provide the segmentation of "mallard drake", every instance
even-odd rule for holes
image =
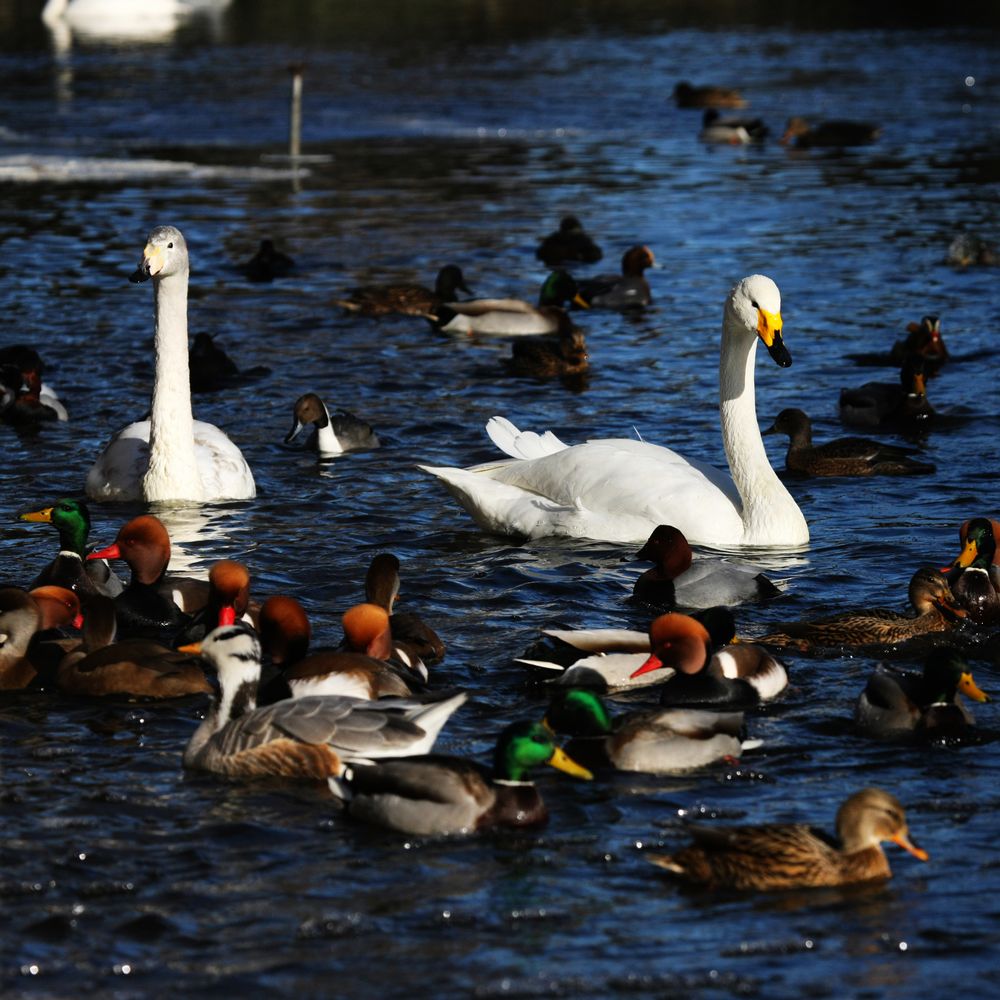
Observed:
[[[677,106],[681,108],[727,108],[736,109],[746,107],[748,103],[737,89],[722,86],[706,85],[695,86],[686,81],[681,81],[676,84],[673,90],[673,97]]]
[[[909,600],[917,616],[909,616],[895,610],[876,608],[846,612],[812,621],[782,623],[773,633],[754,639],[758,643],[776,646],[792,646],[804,650],[817,646],[845,646],[878,644],[893,645],[923,634],[948,630],[967,613],[959,608],[946,578],[937,568],[921,567],[911,578],[908,590]]]
[[[551,731],[539,723],[517,722],[502,730],[496,742],[492,770],[464,758],[434,755],[351,765],[341,782],[330,782],[333,792],[343,798],[348,814],[359,820],[406,833],[424,836],[467,834],[496,827],[531,827],[545,824],[549,812],[528,773],[532,768],[546,764],[571,775],[590,781],[593,774],[576,763],[553,742]]]
[[[710,557],[700,557],[695,562],[690,545],[681,531],[672,525],[658,525],[634,558],[653,562],[655,567],[640,574],[633,587],[633,599],[661,609],[672,609],[677,606],[692,608],[705,608],[713,606],[732,606],[748,600],[765,599],[779,594],[778,588],[757,568]]]
[[[936,472],[934,464],[918,461],[913,457],[920,454],[919,450],[886,444],[860,437],[841,438],[819,445],[812,445],[812,428],[810,418],[803,410],[795,408],[786,408],[777,415],[771,427],[764,431],[764,435],[779,433],[788,435],[789,441],[785,464],[788,471],[810,476],[851,476],[928,474]]]
[[[951,265],[962,268],[973,266],[996,266],[1000,260],[1000,256],[991,242],[975,234],[969,233],[960,233],[950,242],[946,258],[946,262]]]
[[[464,692],[427,704],[394,699],[377,702],[346,697],[313,697],[281,701],[263,708],[255,708],[262,654],[256,633],[243,622],[213,630],[200,644],[182,648],[181,652],[199,653],[218,674],[220,692],[184,750],[183,763],[189,769],[208,771],[232,777],[272,776],[321,779],[341,776],[345,762],[356,758],[373,759],[390,755],[395,757],[429,752],[447,718],[467,699]]]
[[[723,117],[715,107],[705,109],[699,139],[704,142],[737,145],[749,144],[763,141],[769,133],[769,129],[760,118]]]
[[[433,291],[421,285],[408,283],[361,286],[349,290],[343,298],[334,300],[334,304],[347,310],[367,316],[379,316],[393,314],[420,316],[434,315],[442,304],[454,301],[458,290],[471,295],[459,266],[449,264],[442,268],[438,273]]]
[[[940,647],[931,651],[920,674],[894,670],[882,663],[871,676],[855,707],[855,721],[859,729],[867,735],[878,737],[892,737],[904,732],[934,732],[960,730],[973,724],[973,717],[958,698],[959,692],[978,702],[987,702],[991,699],[975,684],[970,666],[958,649]]]
[[[512,376],[545,379],[560,376],[579,376],[589,371],[589,357],[583,331],[574,324],[569,314],[562,309],[554,310],[558,325],[557,334],[518,338],[511,343],[511,356],[505,361],[506,373]]]
[[[569,214],[562,219],[558,230],[545,237],[536,250],[536,257],[548,266],[552,267],[564,262],[597,263],[603,256],[602,250],[586,232],[578,218]]]
[[[349,451],[373,449],[382,446],[379,437],[368,423],[345,411],[337,410],[332,416],[320,396],[310,392],[299,397],[293,407],[293,425],[283,441],[288,445],[308,424],[314,424],[315,428],[306,445],[323,457],[341,454]]]
[[[867,788],[848,797],[836,814],[836,840],[805,824],[775,824],[729,827],[690,825],[689,830],[695,843],[671,855],[646,854],[647,860],[687,880],[709,889],[771,890],[834,886],[891,878],[891,870],[880,843],[892,841],[924,862],[929,855],[910,841],[904,809],[894,796],[877,788]]]
[[[869,123],[844,120],[831,120],[812,125],[804,117],[791,117],[788,122],[780,143],[785,144],[793,143],[798,148],[827,147],[844,147],[870,144],[877,140],[881,134],[881,127]]]
[[[89,510],[85,501],[64,497],[49,507],[20,513],[19,519],[27,522],[52,524],[59,534],[60,551],[54,560],[42,570],[31,584],[32,588],[48,584],[61,586],[83,593],[101,593],[113,598],[122,592],[124,585],[105,560],[89,560],[87,542],[91,525]]]
[[[494,336],[533,336],[556,333],[560,330],[562,306],[571,300],[585,309],[589,306],[579,295],[575,280],[565,271],[555,270],[547,277],[540,290],[537,307],[519,299],[481,299],[447,303],[438,310],[434,321],[438,329],[451,333]]]
[[[620,310],[642,307],[650,304],[652,300],[650,288],[644,273],[647,269],[657,267],[653,253],[646,245],[636,245],[627,250],[622,258],[620,275],[608,274],[577,281],[579,296],[591,308],[604,308]]]
[[[591,769],[609,766],[621,770],[660,774],[679,773],[706,765],[726,757],[738,758],[743,748],[741,737],[743,713],[724,713],[675,708],[633,711],[613,718],[599,695],[590,690],[575,688],[558,688],[552,696],[543,723],[555,732],[572,738],[566,749],[572,758]]]
[[[439,663],[445,658],[446,647],[438,634],[418,616],[411,612],[398,612],[394,607],[400,588],[399,559],[393,553],[382,553],[373,557],[365,577],[365,602],[381,606],[389,614],[392,639],[397,648],[408,651],[429,667]]]
[[[631,675],[633,679],[644,676],[661,676],[660,671],[667,671],[659,702],[667,706],[725,706],[737,708],[749,707],[776,696],[787,686],[788,680],[785,666],[763,647],[753,643],[728,644],[712,652],[707,631],[692,617],[676,613],[668,613],[654,620],[650,628],[651,653]]]
[[[249,281],[257,283],[272,282],[275,278],[286,277],[294,269],[294,262],[291,257],[276,249],[272,239],[262,239],[257,252],[240,266],[241,271]]]
[[[989,519],[980,517],[965,522],[960,533],[963,539],[962,551],[947,571],[946,575],[959,607],[967,612],[971,621],[981,624],[995,624],[1000,622],[1000,568],[997,564],[996,524]]]
[[[855,389],[841,389],[839,400],[840,418],[846,424],[871,428],[915,432],[931,426],[936,415],[927,398],[925,363],[919,356],[910,355],[903,362],[898,383],[868,382]]]

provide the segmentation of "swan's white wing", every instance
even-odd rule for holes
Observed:
[[[88,473],[85,488],[86,494],[90,499],[124,501],[143,499],[142,490],[142,481],[148,466],[149,454],[149,420],[130,423],[115,434]]]
[[[256,493],[253,475],[241,452],[223,431],[213,424],[196,420],[193,422],[196,457],[206,500],[235,499],[245,499],[254,497]]]
[[[563,450],[569,447],[550,431],[540,434],[530,431],[522,432],[509,420],[501,416],[494,416],[486,423],[486,431],[491,440],[499,450],[515,459],[533,459]]]

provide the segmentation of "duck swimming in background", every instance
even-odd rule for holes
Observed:
[[[919,450],[881,443],[860,437],[843,438],[818,445],[812,445],[812,424],[807,414],[798,408],[786,408],[779,413],[771,427],[764,434],[782,433],[789,436],[789,444],[785,460],[786,470],[809,476],[837,476],[906,475],[929,474],[936,472],[934,464],[916,460]]]
[[[307,446],[323,457],[338,455],[349,451],[368,450],[380,447],[381,442],[373,428],[366,422],[344,410],[336,410],[332,416],[320,396],[310,392],[299,397],[293,407],[293,426],[283,441],[289,445],[308,424],[314,424],[314,431],[309,437]]]
[[[802,546],[809,540],[809,529],[797,504],[769,464],[757,421],[753,375],[758,339],[764,343],[775,363],[787,368],[792,360],[783,342],[779,289],[769,277],[754,274],[736,283],[726,299],[720,360],[719,403],[723,442],[732,474],[728,475],[698,459],[690,460],[666,447],[630,439],[600,439],[569,447],[552,434],[522,433],[508,420],[494,416],[487,425],[487,434],[509,458],[466,469],[418,466],[438,478],[485,532],[531,539],[550,536],[584,537],[623,543],[642,543],[659,524],[674,524],[692,543],[721,546]]]
[[[342,798],[349,816],[368,823],[419,836],[464,835],[499,827],[540,827],[548,821],[548,811],[529,773],[532,769],[546,764],[578,778],[589,780],[593,777],[555,744],[550,730],[538,723],[521,722],[510,725],[498,735],[491,770],[465,758],[431,755],[352,764],[341,782],[331,782],[331,789]]]
[[[925,315],[918,324],[913,322],[907,324],[907,336],[902,339],[897,339],[889,352],[873,353],[868,352],[848,354],[847,358],[861,365],[889,365],[900,367],[912,356],[922,361],[925,377],[931,377],[937,374],[943,364],[948,360],[949,354],[940,332],[940,319],[934,315]]]
[[[814,647],[832,647],[881,644],[892,645],[903,642],[918,635],[949,630],[967,614],[958,605],[945,576],[934,567],[922,567],[911,578],[908,591],[909,600],[917,616],[908,616],[890,609],[875,608],[846,612],[814,620],[780,624],[771,634],[753,639],[756,643],[778,646],[790,646],[805,650]]]
[[[706,85],[695,86],[686,81],[681,81],[676,84],[673,91],[673,97],[677,106],[681,108],[729,108],[736,109],[746,107],[748,103],[737,89],[722,86]]]
[[[914,433],[929,427],[933,424],[936,415],[926,396],[926,374],[924,360],[912,354],[902,364],[898,383],[868,382],[855,389],[841,389],[839,400],[840,417],[845,424],[871,428]]]
[[[996,266],[1000,261],[1000,256],[991,242],[975,234],[969,233],[960,233],[950,242],[945,263],[961,268],[972,266]]]
[[[978,702],[987,702],[991,699],[976,685],[969,665],[958,649],[940,647],[931,651],[926,660],[922,673],[902,672],[881,664],[871,676],[855,707],[855,721],[858,729],[866,735],[882,738],[893,738],[906,733],[921,732],[933,735],[946,732],[950,734],[970,727],[973,723],[973,717],[958,698],[959,692]]]
[[[444,303],[453,302],[458,291],[472,294],[466,285],[461,269],[455,265],[447,265],[438,272],[434,290],[415,284],[398,284],[361,286],[349,290],[343,298],[334,300],[334,304],[352,312],[367,316],[379,316],[391,314],[426,316],[435,314]]]
[[[645,245],[636,245],[626,251],[622,258],[620,275],[608,274],[577,281],[579,298],[591,308],[604,308],[622,310],[647,306],[652,300],[650,288],[645,276],[646,269],[657,267],[653,252]]]
[[[694,844],[671,855],[647,854],[647,860],[692,883],[711,889],[776,890],[847,885],[891,878],[891,870],[880,843],[891,841],[925,862],[929,855],[910,841],[904,809],[895,797],[881,789],[867,788],[850,796],[837,811],[835,840],[805,824],[769,824],[757,826],[688,826]]]
[[[997,564],[996,524],[989,519],[980,517],[969,520],[963,524],[961,534],[963,542],[962,551],[945,573],[954,594],[957,605],[967,612],[970,620],[979,624],[1000,624],[1000,568]]]
[[[602,250],[585,231],[581,222],[576,216],[568,215],[562,218],[558,230],[543,238],[536,251],[536,257],[549,267],[554,267],[565,262],[597,263],[603,256]]]
[[[68,413],[55,391],[42,381],[44,365],[39,354],[30,346],[17,344],[0,349],[0,365],[12,365],[21,375],[21,384],[14,386],[14,399],[0,414],[6,423],[19,426],[29,426],[52,421],[68,421]]]
[[[547,335],[519,338],[512,341],[510,357],[505,360],[505,368],[508,375],[538,379],[581,376],[589,370],[589,356],[583,331],[573,323],[572,318],[561,308],[558,312],[558,329],[556,335]]]
[[[763,141],[769,133],[769,129],[760,118],[723,117],[716,108],[707,108],[704,113],[702,127],[698,137],[702,142],[736,145],[743,145]]]
[[[565,751],[575,760],[592,770],[608,766],[620,770],[659,774],[675,774],[698,768],[725,758],[738,758],[745,747],[740,737],[743,721],[742,713],[725,713],[684,709],[661,709],[633,711],[613,718],[599,695],[590,690],[574,688],[558,688],[552,696],[543,723],[555,732],[572,737]]]
[[[438,329],[447,333],[511,337],[559,333],[563,306],[571,300],[583,308],[589,308],[586,302],[580,295],[575,281],[566,271],[558,270],[551,273],[541,287],[537,307],[519,299],[480,299],[448,303],[438,309],[434,321]]]
[[[250,282],[263,283],[272,282],[277,278],[286,277],[294,268],[294,262],[291,257],[276,249],[272,239],[263,239],[256,253],[249,259],[240,265],[240,270]]]
[[[750,600],[758,600],[776,596],[780,591],[758,568],[702,556],[695,562],[690,545],[680,530],[671,525],[658,525],[635,556],[637,560],[651,561],[655,566],[640,575],[633,586],[633,599],[663,609],[672,609],[677,606],[692,608],[705,608],[718,605],[731,606]]]
[[[829,120],[811,126],[807,119],[802,117],[791,117],[788,122],[780,143],[785,144],[793,143],[798,148],[829,147],[845,147],[871,144],[881,136],[881,127],[869,123],[844,120]]]
[[[187,297],[189,271],[188,251],[183,235],[173,226],[159,226],[150,232],[140,265],[131,280],[138,282],[153,279],[155,319],[155,375],[149,419],[130,424],[115,434],[87,475],[86,492],[90,499],[121,501],[206,501],[255,497],[254,478],[240,451],[220,429],[211,424],[192,419],[188,354]]]
[[[192,392],[207,392],[220,391],[240,385],[269,374],[272,370],[265,366],[257,366],[241,371],[227,353],[215,343],[211,335],[202,332],[195,335],[189,354],[190,383]]]

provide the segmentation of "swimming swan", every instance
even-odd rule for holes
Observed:
[[[149,419],[129,424],[113,437],[87,475],[86,494],[93,500],[191,501],[198,502],[255,497],[254,478],[241,453],[223,431],[209,423],[192,419],[189,373],[187,318],[188,254],[183,235],[173,226],[160,226],[151,231],[139,268],[130,280],[138,282],[153,278],[155,321],[155,375]]]
[[[755,412],[754,366],[758,336],[779,366],[788,367],[792,360],[781,338],[780,292],[774,282],[764,275],[751,275],[736,284],[726,300],[720,362],[720,415],[723,441],[733,478],[705,463],[685,458],[668,448],[631,439],[600,439],[569,447],[551,434],[522,433],[506,419],[494,416],[487,424],[488,435],[511,459],[464,469],[420,466],[441,480],[486,532],[534,538],[556,535],[630,543],[644,542],[659,523],[674,524],[694,543],[724,546],[801,546],[809,540],[807,521],[767,460]]]

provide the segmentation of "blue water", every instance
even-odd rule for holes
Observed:
[[[953,355],[992,349],[999,306],[996,269],[955,270],[943,262],[952,237],[965,230],[996,240],[1000,90],[996,25],[877,29],[755,20],[699,22],[639,2],[528,13],[471,4],[389,8],[392,23],[316,4],[235,3],[217,19],[189,23],[166,42],[132,45],[77,39],[59,53],[31,10],[0,2],[0,174],[8,156],[162,158],[224,168],[209,178],[3,183],[0,201],[0,327],[3,343],[29,341],[42,353],[73,420],[23,435],[1,425],[0,553],[5,580],[26,584],[55,551],[53,533],[15,520],[17,510],[81,492],[85,472],[110,432],[148,406],[152,295],[126,281],[154,224],[179,225],[191,247],[191,330],[212,332],[242,367],[269,364],[273,376],[237,393],[197,397],[197,415],[226,427],[255,470],[258,499],[169,516],[178,570],[236,556],[252,567],[255,597],[291,592],[308,607],[318,642],[337,641],[341,611],[359,599],[370,556],[389,549],[402,559],[402,607],[422,613],[449,643],[435,681],[471,692],[438,747],[484,758],[502,724],[542,713],[546,696],[513,661],[547,625],[646,627],[625,599],[639,570],[627,547],[553,540],[522,545],[484,535],[417,463],[467,465],[494,457],[482,426],[495,412],[571,441],[633,433],[722,465],[716,379],[722,301],[735,279],[760,270],[778,281],[792,368],[757,364],[758,417],[764,427],[787,405],[809,411],[818,441],[838,435],[837,391],[893,372],[851,366],[847,352],[885,349],[924,313],[937,313]],[[5,995],[298,992],[310,996],[797,996],[940,997],[945,988],[986,996],[997,991],[996,706],[980,706],[981,745],[903,748],[866,742],[850,731],[850,708],[875,660],[789,656],[791,688],[749,722],[762,749],[682,779],[622,775],[588,784],[539,776],[552,819],[545,831],[440,842],[414,840],[345,822],[320,791],[185,776],[179,756],[205,705],[83,704],[47,694],[8,695],[0,705],[3,745],[2,980]],[[936,408],[973,415],[961,429],[932,432],[923,446],[938,473],[918,480],[788,480],[813,532],[807,552],[755,557],[785,589],[778,601],[738,610],[739,632],[751,636],[819,609],[903,605],[914,568],[952,559],[963,519],[997,513],[996,396],[989,357],[948,366],[928,390]],[[656,304],[640,316],[583,315],[593,371],[583,391],[503,377],[507,345],[441,338],[418,319],[355,320],[330,304],[343,289],[368,280],[431,280],[442,263],[459,262],[476,294],[533,296],[546,272],[533,256],[538,240],[572,210],[601,242],[610,269],[629,244],[647,242],[664,268],[649,274]],[[906,805],[914,838],[932,855],[926,866],[890,846],[890,883],[848,890],[721,897],[677,890],[641,857],[683,841],[682,818],[697,815],[728,821],[808,820],[830,828],[838,803],[867,783],[890,788]],[[842,154],[701,146],[698,112],[676,110],[668,95],[683,80],[739,84],[775,134],[791,113],[871,119],[885,128],[876,146]],[[385,447],[326,463],[282,447],[295,397],[310,389],[372,422]],[[295,179],[249,173],[286,148],[288,62],[305,59],[304,151],[331,157]],[[297,260],[295,276],[265,286],[247,285],[234,266],[268,236]],[[94,539],[107,543],[138,506],[94,507]],[[979,686],[1000,693],[993,662],[973,659]],[[772,463],[782,468],[782,441],[766,438]]]

